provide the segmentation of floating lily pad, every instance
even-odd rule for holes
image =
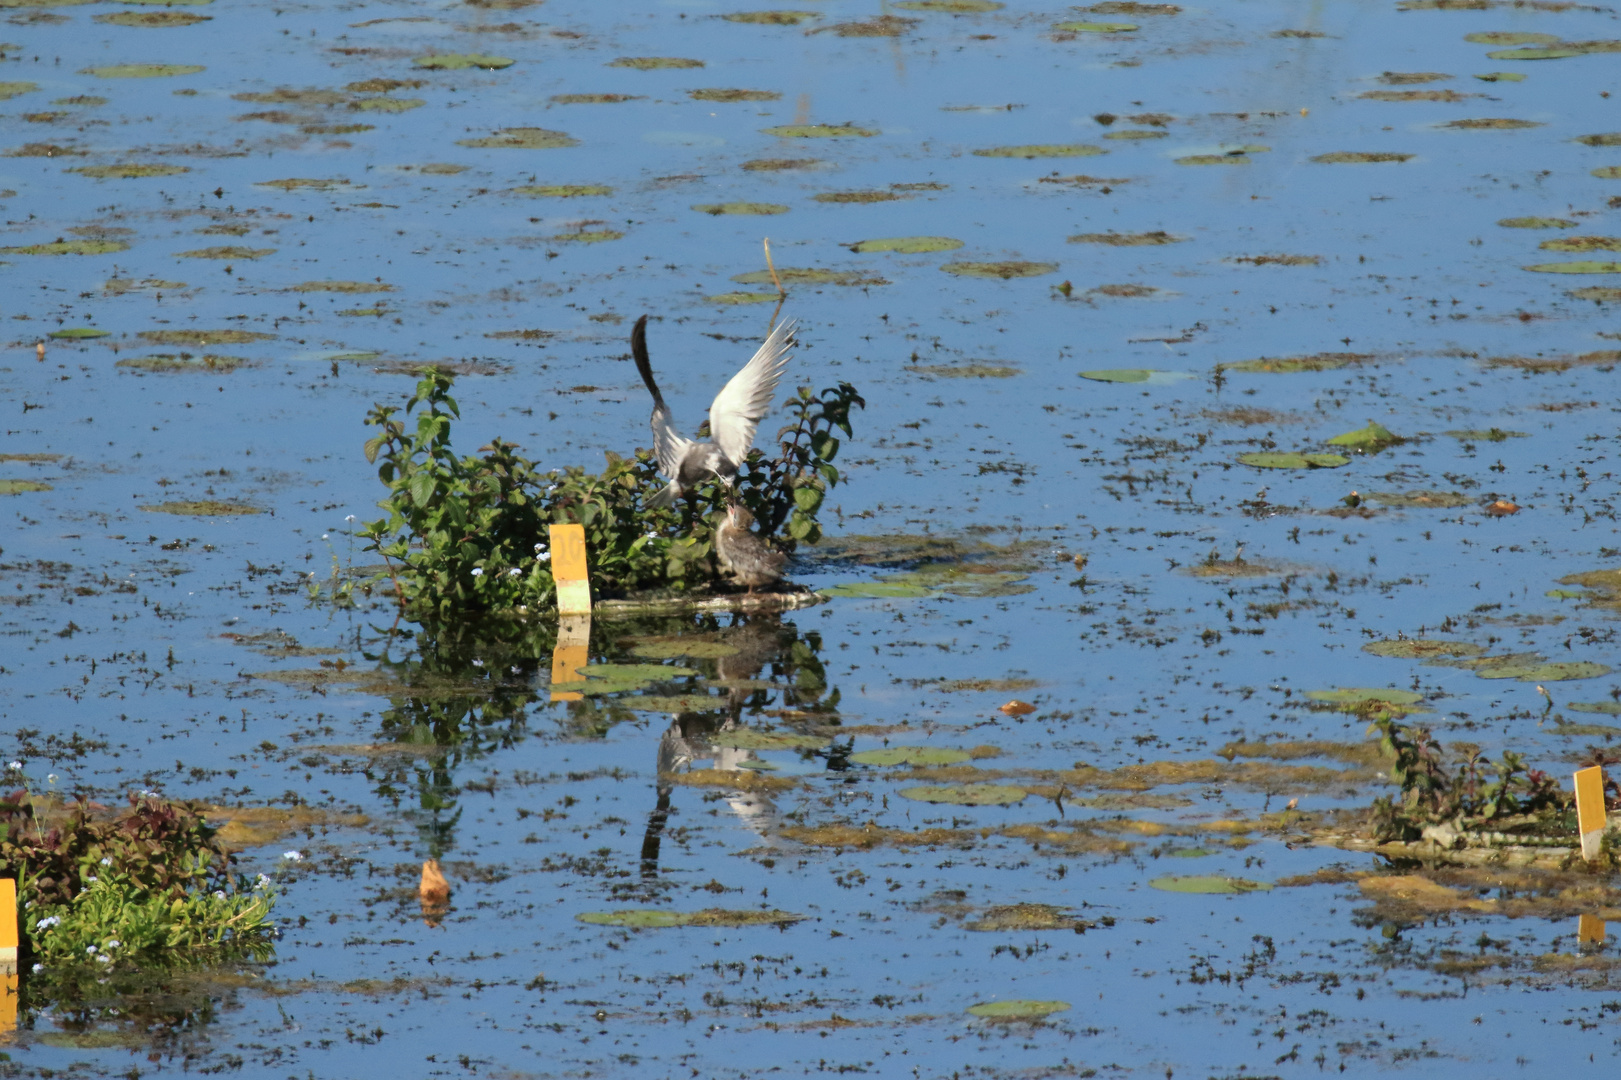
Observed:
[[[48,336],[53,339],[64,340],[86,340],[110,336],[111,331],[87,327],[76,327],[63,329],[50,332]]]
[[[1096,924],[1080,918],[1063,908],[1046,904],[1023,903],[989,908],[977,920],[964,924],[967,930],[982,932],[1060,931],[1081,932],[1093,928]]]
[[[723,20],[739,23],[759,25],[796,25],[819,17],[819,13],[811,11],[788,10],[729,13],[721,16]]]
[[[1069,243],[1086,243],[1120,247],[1127,246],[1161,246],[1181,242],[1186,239],[1161,230],[1138,233],[1118,233],[1114,232],[1078,234],[1067,238]]]
[[[553,242],[592,243],[604,242],[622,239],[625,234],[619,231],[608,229],[582,229],[575,231],[556,235],[550,238]]]
[[[717,733],[709,738],[713,746],[746,750],[782,750],[817,749],[827,745],[829,738],[817,736],[785,733],[763,732],[750,729],[737,729]]]
[[[567,198],[611,195],[614,190],[611,186],[598,184],[582,184],[578,185],[534,185],[522,186],[512,189],[514,194],[532,197],[544,197]]]
[[[1614,303],[1621,302],[1621,289],[1606,287],[1587,287],[1568,291],[1567,295],[1574,299],[1587,300],[1602,303]]]
[[[1105,34],[1133,32],[1140,28],[1138,24],[1115,22],[1066,21],[1055,25],[1054,29],[1061,32],[1074,33],[1096,33]]]
[[[1279,358],[1264,357],[1254,360],[1218,364],[1218,370],[1251,373],[1287,373],[1318,372],[1334,370],[1373,359],[1372,354],[1330,353],[1319,353],[1310,355]]]
[[[18,479],[0,479],[0,495],[12,495],[53,490],[52,485],[37,481]]]
[[[1555,46],[1548,47],[1533,47],[1493,51],[1487,54],[1488,58],[1499,60],[1518,60],[1523,61],[1559,59],[1584,55],[1584,50]]]
[[[1132,129],[1106,133],[1102,137],[1107,140],[1124,141],[1150,140],[1169,137],[1169,132],[1155,129]]]
[[[1621,131],[1612,133],[1605,133],[1591,134],[1577,137],[1574,141],[1588,146],[1611,147],[1621,146]]]
[[[8,100],[13,97],[26,93],[38,90],[38,83],[26,81],[7,81],[0,83],[0,100]]]
[[[688,91],[688,96],[694,100],[724,103],[762,102],[780,100],[781,92],[742,89],[720,88],[701,88]]]
[[[713,215],[768,216],[789,212],[789,206],[758,202],[734,201],[734,202],[710,204],[696,204],[691,209]]]
[[[1592,236],[1578,236],[1576,237],[1564,237],[1543,241],[1538,245],[1540,249],[1565,253],[1573,253],[1599,251],[1621,251],[1621,238]]]
[[[1440,125],[1440,127],[1460,130],[1522,130],[1544,126],[1544,123],[1510,118],[1471,118],[1450,121]]]
[[[146,78],[171,77],[195,74],[206,70],[203,65],[175,64],[122,64],[82,69],[80,74],[87,74],[106,79],[121,78]]]
[[[1572,681],[1599,677],[1610,673],[1612,669],[1604,664],[1587,661],[1536,663],[1532,664],[1514,664],[1476,668],[1475,673],[1485,679],[1501,679],[1512,678],[1527,682]]]
[[[1443,433],[1462,441],[1477,442],[1501,442],[1511,438],[1518,438],[1529,437],[1529,433],[1494,428],[1487,429],[1450,430]]]
[[[622,909],[614,911],[583,913],[576,916],[578,921],[592,925],[645,929],[691,926],[704,927],[739,927],[763,925],[781,925],[802,920],[806,916],[779,910],[732,910],[713,908],[695,912],[678,912],[661,909]]]
[[[1613,715],[1621,715],[1621,701],[1606,701],[1608,702],[1572,703],[1565,706],[1574,711],[1585,713]]]
[[[172,176],[190,172],[190,167],[166,164],[134,163],[94,166],[83,166],[71,168],[66,171],[101,179],[118,178],[123,179],[161,177]]]
[[[1539,229],[1558,228],[1562,229],[1575,227],[1577,222],[1567,219],[1547,217],[1517,217],[1501,219],[1496,223],[1501,227],[1514,228]]]
[[[961,276],[1005,280],[1038,276],[1056,272],[1060,267],[1056,263],[1009,260],[998,262],[965,262],[949,263],[940,267],[943,271]]]
[[[833,125],[823,124],[792,124],[771,127],[763,129],[763,133],[783,138],[824,138],[871,137],[880,134],[877,130],[858,127],[852,124]]]
[[[422,107],[426,104],[425,99],[385,97],[367,97],[350,102],[348,106],[352,111],[375,112],[389,114],[396,114]]]
[[[1260,468],[1290,469],[1335,468],[1349,464],[1349,459],[1340,455],[1327,453],[1315,453],[1305,454],[1290,452],[1251,452],[1238,455],[1237,460],[1241,463]]]
[[[1328,444],[1346,448],[1358,453],[1376,453],[1391,446],[1406,442],[1405,438],[1396,435],[1378,423],[1370,421],[1366,427],[1338,435],[1327,440]]]
[[[823,192],[812,196],[815,201],[833,204],[871,204],[901,200],[907,197],[890,191],[878,190]]]
[[[138,508],[144,511],[183,516],[247,516],[262,513],[260,508],[247,504],[211,499],[207,500],[172,501],[151,505],[143,505]]]
[[[138,332],[138,337],[149,342],[162,345],[199,346],[222,344],[243,344],[274,339],[275,335],[241,330],[162,330]]]
[[[1464,36],[1465,41],[1478,44],[1509,46],[1515,45],[1554,44],[1561,39],[1556,35],[1543,33],[1516,31],[1500,31],[1498,32],[1481,32],[1471,33]]]
[[[1246,153],[1239,151],[1229,153],[1189,155],[1173,159],[1175,164],[1187,166],[1200,166],[1249,164],[1250,160]]]
[[[639,689],[670,679],[699,675],[694,669],[672,665],[650,664],[607,664],[590,665],[576,670],[585,678],[552,683],[552,691],[576,692],[588,696],[616,694]]]
[[[500,70],[511,66],[515,63],[514,59],[499,56],[482,54],[436,54],[416,58],[413,62],[416,67],[429,70],[464,70],[471,69]]]
[[[973,151],[974,156],[992,158],[1028,159],[1049,158],[1069,158],[1093,156],[1107,153],[1107,149],[1087,144],[1028,144],[1023,145],[996,147],[977,150]]]
[[[1193,875],[1189,876],[1165,876],[1149,881],[1151,887],[1162,891],[1206,895],[1230,895],[1272,891],[1273,884],[1217,875]]]
[[[680,695],[635,695],[617,699],[616,704],[637,711],[661,712],[674,714],[706,712],[725,708],[728,701],[727,697],[702,694]]]
[[[578,141],[565,133],[536,127],[515,127],[500,129],[490,136],[480,138],[457,140],[458,145],[477,148],[555,149],[578,145]]]
[[[837,271],[820,268],[778,267],[777,275],[784,284],[828,284],[853,287],[888,284],[885,280],[855,271]],[[731,280],[740,284],[760,285],[773,283],[769,270],[760,270],[732,276]]]
[[[277,249],[256,249],[240,246],[214,246],[197,249],[177,253],[176,257],[222,260],[235,260],[239,259],[254,260],[276,253]]]
[[[1613,261],[1583,260],[1567,262],[1539,264],[1523,267],[1528,271],[1542,273],[1581,274],[1606,274],[1621,273],[1621,262]]]
[[[1583,590],[1575,589],[1553,589],[1545,592],[1544,596],[1556,599],[1583,599],[1592,595]]]
[[[211,374],[230,373],[249,362],[238,357],[215,355],[195,357],[185,353],[177,356],[160,354],[145,357],[120,359],[115,366],[129,370],[158,373],[204,372]]]
[[[642,71],[703,68],[706,64],[702,60],[668,57],[627,57],[614,60],[606,66],[637,69]]]
[[[984,1019],[1001,1020],[1033,1020],[1071,1009],[1070,1003],[1054,1000],[1048,1001],[1024,999],[1011,999],[977,1004],[966,1010],[971,1014]]]
[[[1028,794],[1024,789],[1010,786],[991,784],[958,784],[937,786],[922,786],[903,789],[898,793],[903,797],[912,800],[939,804],[984,806],[993,805],[1010,805],[1022,801]]]
[[[81,239],[70,241],[58,240],[53,242],[9,247],[0,247],[0,254],[37,255],[93,255],[119,252],[129,249],[129,244],[123,241],[102,239]]]
[[[1006,5],[996,0],[898,0],[892,6],[900,10],[940,13],[962,14],[987,13],[1002,10]]]
[[[709,302],[726,305],[739,305],[763,303],[774,303],[781,298],[779,294],[774,292],[730,292],[710,295],[704,298]]]
[[[1341,688],[1333,690],[1315,690],[1306,692],[1307,699],[1342,711],[1358,714],[1381,713],[1405,714],[1409,712],[1428,711],[1420,706],[1422,695],[1412,691],[1390,688]]]
[[[970,760],[972,756],[968,751],[946,747],[894,746],[859,752],[851,755],[849,759],[854,764],[880,767],[901,765],[920,766],[950,765]]]
[[[1093,381],[1133,384],[1168,385],[1191,378],[1190,374],[1183,372],[1170,372],[1151,369],[1102,369],[1079,372],[1080,377]]]
[[[862,241],[849,245],[852,251],[863,253],[891,252],[901,254],[920,254],[955,250],[964,246],[962,241],[950,237],[932,236],[912,236],[908,237],[881,238]]]
[[[1358,152],[1340,151],[1313,156],[1310,160],[1319,163],[1400,163],[1411,159],[1414,155],[1409,153],[1389,152]]]
[[[820,595],[831,597],[879,598],[912,598],[930,596],[932,590],[913,583],[881,582],[860,582],[839,584],[818,590]]]
[[[1422,490],[1402,493],[1378,492],[1370,492],[1364,497],[1390,507],[1401,508],[1449,509],[1473,504],[1476,500],[1460,492]]]
[[[1470,642],[1436,639],[1392,639],[1369,643],[1363,646],[1361,650],[1377,656],[1410,659],[1428,659],[1436,657],[1463,657],[1483,655],[1486,648]]]
[[[1521,82],[1526,79],[1526,75],[1518,72],[1491,72],[1474,75],[1475,79],[1487,82],[1497,82],[1501,81],[1512,82]]]
[[[160,12],[123,12],[94,15],[94,21],[106,24],[145,28],[161,28],[189,26],[213,18],[186,12],[164,11]]]

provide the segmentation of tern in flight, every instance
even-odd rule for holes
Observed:
[[[654,405],[651,417],[655,454],[660,472],[669,478],[669,484],[646,503],[650,509],[668,506],[712,475],[730,487],[738,469],[752,447],[759,422],[771,409],[776,386],[791,356],[792,320],[778,325],[746,365],[726,385],[714,399],[709,412],[710,441],[688,440],[678,432],[653,376],[646,341],[646,314],[635,323],[631,337],[633,357],[643,380],[652,395]]]

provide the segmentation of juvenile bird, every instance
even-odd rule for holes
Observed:
[[[759,586],[771,585],[779,580],[787,555],[771,550],[762,539],[749,530],[754,523],[752,515],[740,502],[729,501],[726,518],[714,532],[716,550],[723,567],[730,571],[738,582],[747,586],[751,594]]]
[[[747,364],[722,389],[709,408],[710,441],[691,440],[680,435],[654,379],[646,342],[646,314],[635,323],[631,336],[632,352],[639,372],[655,403],[651,417],[655,454],[660,470],[671,482],[646,503],[651,509],[667,506],[712,475],[730,486],[750,449],[760,420],[769,413],[778,380],[791,357],[792,320],[777,326]]]

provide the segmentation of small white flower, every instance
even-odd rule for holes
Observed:
[[[260,889],[268,888],[271,884],[271,880],[266,874],[260,873],[257,878],[256,887]]]
[[[107,942],[104,947],[106,949],[111,949],[121,947],[121,941],[114,939]]]
[[[100,963],[110,963],[111,959],[109,956],[98,954],[95,957],[96,961]]]
[[[479,577],[483,575],[483,568],[475,568],[471,571],[472,577]]]
[[[356,516],[351,514],[346,516],[344,520],[347,522],[352,522],[356,520]]]
[[[550,552],[543,552],[537,556],[537,562],[544,563],[549,562],[550,558]]]
[[[87,954],[95,954],[97,951],[97,946],[92,944],[86,947]]]
[[[90,876],[85,878],[86,883],[90,884],[94,884],[98,882],[98,878],[94,876]]]
[[[43,972],[44,968],[43,964],[37,963],[32,966],[32,973],[37,974]]]
[[[329,535],[324,532],[320,538],[324,541],[329,539]]]
[[[484,662],[480,659],[475,658],[472,661],[473,666],[480,668],[484,667]]]
[[[48,783],[53,784],[57,782],[59,778],[56,774],[52,773],[47,775],[47,779]]]
[[[508,570],[508,577],[515,577],[520,576],[521,572],[519,568],[515,567]]]
[[[659,534],[656,532],[649,531],[645,536],[645,538],[650,540],[657,539]]]
[[[537,555],[541,553],[546,545],[536,542],[533,549]]]
[[[519,666],[513,665],[509,669],[511,674],[516,675],[520,674],[521,670]]]
[[[8,764],[8,769],[15,771],[20,771],[23,767],[21,763],[17,761],[13,761]]]
[[[226,894],[222,891],[216,890],[213,895],[216,900],[226,900]]]
[[[56,926],[60,923],[60,917],[56,916],[50,916],[39,920],[36,924],[36,931]]]
[[[100,864],[103,866],[112,866],[112,861],[110,857],[105,857],[100,860]]]
[[[295,862],[301,861],[304,857],[301,852],[294,850],[290,850],[283,853],[282,859]]]

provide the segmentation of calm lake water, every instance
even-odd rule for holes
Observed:
[[[1610,6],[1494,0],[1187,6],[805,0],[773,13],[730,1],[0,3],[4,351],[0,353],[0,750],[36,787],[118,800],[140,787],[229,807],[245,870],[278,875],[283,933],[270,964],[165,979],[85,1006],[24,1008],[0,1075],[484,1076],[747,1077],[853,1072],[886,1077],[1608,1075],[1619,1050],[1613,948],[1577,943],[1578,896],[1549,917],[1477,911],[1394,919],[1353,878],[1383,860],[1312,843],[1261,814],[1364,806],[1391,788],[1363,750],[1366,722],[1306,696],[1343,687],[1409,692],[1442,742],[1518,752],[1557,777],[1618,733],[1614,595],[1587,572],[1621,568],[1614,507],[1621,183],[1621,29]],[[372,402],[403,404],[424,364],[454,366],[462,451],[500,435],[548,467],[587,466],[651,441],[626,335],[640,313],[674,413],[691,425],[769,327],[768,236],[800,327],[791,385],[853,382],[867,398],[823,516],[829,539],[790,564],[828,603],[775,616],[595,620],[591,661],[682,665],[620,693],[551,701],[553,628],[454,639],[398,623],[384,593],[334,595],[372,560],[349,535],[384,492],[361,452]],[[1398,637],[1467,641],[1496,665],[1443,666],[1361,648]],[[763,925],[619,926],[627,910],[772,912]],[[424,917],[415,888],[425,858],[441,858],[454,892],[448,912]],[[886,745],[961,750],[936,769],[851,760]],[[901,794],[982,779],[1012,791],[961,806]],[[1372,454],[1327,442],[1374,423],[1406,441]],[[1048,1003],[1034,1020],[969,1013],[1008,1000]]]

